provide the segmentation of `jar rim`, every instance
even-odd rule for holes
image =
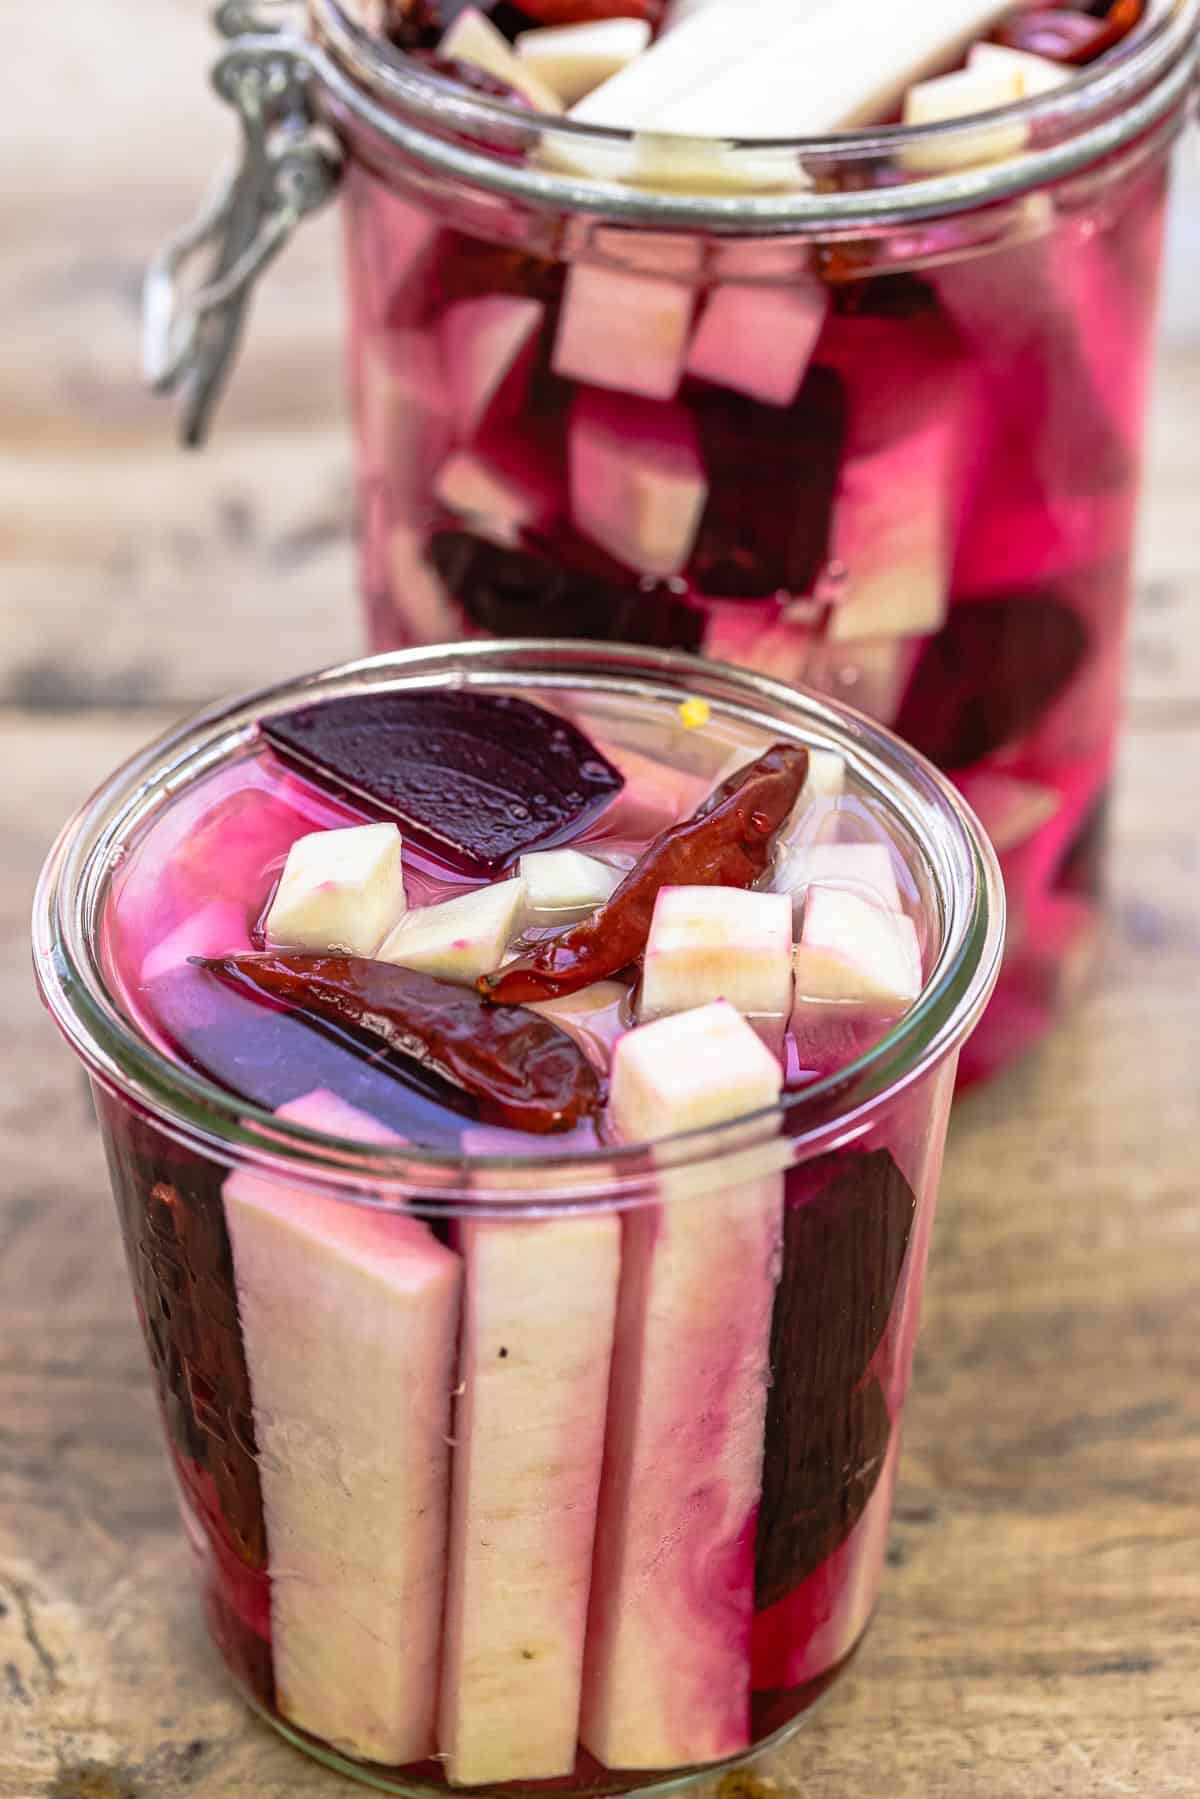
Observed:
[[[977,820],[946,778],[892,734],[848,707],[752,673],[676,652],[588,642],[527,639],[439,646],[364,658],[256,692],[199,714],[165,734],[115,770],[64,827],[43,868],[33,906],[34,965],[41,994],[60,1030],[93,1078],[172,1137],[221,1161],[253,1164],[352,1193],[366,1186],[386,1204],[420,1200],[432,1213],[469,1197],[473,1213],[533,1214],[635,1203],[666,1168],[731,1167],[746,1157],[808,1155],[844,1143],[961,1045],[978,1019],[998,977],[1004,932],[1004,896],[998,861]],[[365,686],[463,686],[566,688],[659,697],[700,695],[761,728],[839,749],[901,819],[921,854],[942,933],[939,954],[919,1002],[882,1039],[851,1065],[747,1119],[646,1144],[517,1157],[356,1143],[283,1120],[184,1068],[152,1043],[125,1015],[102,969],[95,926],[128,835],[187,786],[245,751],[263,714]]]
[[[711,140],[748,174],[744,192],[683,192],[661,184],[593,179],[505,159],[479,147],[489,133],[510,144],[537,137],[600,157],[631,151],[634,133],[535,113],[471,91],[370,33],[348,15],[344,0],[308,0],[308,37],[298,42],[336,122],[349,118],[427,170],[539,209],[596,215],[619,222],[702,229],[718,235],[771,235],[795,230],[878,227],[900,220],[945,216],[1015,197],[1070,176],[1148,132],[1176,109],[1194,76],[1200,0],[1159,0],[1125,43],[1051,92],[988,111],[926,126],[878,126],[798,139]],[[911,160],[904,179],[887,185],[754,192],[751,164],[783,153],[817,171],[894,156],[928,145],[943,146],[976,136],[986,130],[1023,126],[1031,134],[1024,152],[942,174],[920,173]]]

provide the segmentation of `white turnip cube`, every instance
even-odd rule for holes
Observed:
[[[405,910],[401,837],[396,825],[382,823],[309,833],[293,842],[266,920],[266,936],[272,944],[310,951],[341,952],[372,957]]]
[[[483,974],[500,966],[524,905],[524,883],[518,879],[506,879],[447,900],[409,911],[387,938],[377,955],[379,960],[471,985]]]
[[[607,863],[577,850],[563,849],[528,853],[520,858],[518,871],[525,884],[525,911],[532,921],[543,923],[564,922],[586,915],[606,901],[623,878],[620,872]]]
[[[723,1000],[643,1024],[619,1039],[613,1056],[610,1107],[613,1124],[626,1141],[643,1141],[718,1124],[762,1109],[778,1099],[782,1081],[781,1066],[737,1009]]]
[[[571,507],[577,527],[627,567],[643,575],[668,576],[679,572],[691,555],[707,499],[707,484],[692,418],[680,407],[593,391],[579,393],[572,412],[568,446]]]
[[[796,1005],[814,1001],[877,1007],[883,1011],[903,1011],[919,998],[922,982],[920,945],[914,924],[907,915],[886,910],[875,901],[839,887],[814,885],[807,891],[802,932],[794,953]]]
[[[616,17],[519,32],[513,44],[518,57],[566,105],[572,105],[640,55],[649,45],[652,30],[648,21],[630,17]]]
[[[638,1015],[645,1020],[688,1010],[715,1000],[725,1000],[745,1016],[787,1020],[792,1000],[792,909],[789,895],[713,886],[665,887],[658,893],[644,958]]]

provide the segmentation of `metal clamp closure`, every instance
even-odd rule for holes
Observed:
[[[143,364],[146,380],[157,390],[182,392],[181,435],[189,446],[203,443],[237,348],[254,282],[286,245],[300,221],[328,201],[338,182],[341,158],[334,138],[315,123],[307,96],[312,72],[303,40],[263,24],[264,1],[225,0],[214,17],[218,30],[234,39],[212,71],[216,92],[237,111],[243,132],[240,164],[223,179],[198,216],[166,244],[147,270],[143,309]],[[185,272],[194,259],[211,249],[215,251],[204,279],[188,293],[184,291]]]

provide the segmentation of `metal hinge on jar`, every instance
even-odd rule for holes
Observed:
[[[143,363],[146,379],[155,389],[182,394],[180,433],[188,446],[202,444],[235,354],[254,281],[286,245],[300,221],[331,198],[339,179],[341,160],[336,141],[314,118],[307,89],[313,75],[304,40],[287,28],[297,8],[286,0],[225,0],[213,17],[218,30],[232,40],[213,68],[213,82],[219,96],[235,109],[242,126],[240,164],[224,178],[199,215],[165,245],[148,270],[144,291]],[[210,258],[198,285],[187,287],[189,265],[206,255]]]

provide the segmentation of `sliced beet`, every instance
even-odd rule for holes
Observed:
[[[1077,613],[1051,594],[953,602],[945,628],[926,644],[909,685],[894,729],[942,768],[963,769],[1028,733],[1060,696],[1079,669],[1088,651],[1088,632]]]
[[[853,1391],[831,1410],[807,1409],[798,1415],[784,1450],[768,1439],[767,1463],[759,1515],[756,1568],[756,1606],[762,1611],[784,1598],[812,1574],[841,1546],[859,1521],[881,1477],[891,1431],[891,1421],[882,1387],[874,1377],[863,1387]],[[773,1459],[784,1477],[773,1478]]]
[[[434,534],[430,557],[449,590],[475,625],[498,636],[541,635],[634,643],[663,648],[701,649],[705,624],[704,614],[686,603],[666,581],[631,584],[627,573],[622,580],[614,563],[611,577],[567,566],[552,551],[501,546],[467,532],[445,530]]]
[[[916,1206],[914,1193],[887,1149],[837,1153],[790,1171],[787,1180],[782,1267],[773,1321],[763,1489],[758,1528],[758,1604],[772,1605],[815,1569],[853,1528],[877,1482],[891,1424],[878,1382],[862,1385],[889,1322],[911,1236]]]
[[[698,423],[702,457],[709,484],[709,494],[687,575],[693,587],[705,596],[757,600],[780,593],[800,595],[810,593],[830,554],[834,496],[847,426],[847,393],[838,374],[820,365],[811,369],[792,408],[777,408],[721,388],[691,384],[687,397]]]
[[[886,1331],[910,1238],[917,1203],[911,1187],[886,1148],[868,1152],[839,1152],[788,1173],[782,1277],[777,1301],[772,1361],[780,1394],[799,1385],[808,1395],[842,1394],[860,1382]]]
[[[450,692],[359,694],[328,700],[262,721],[263,735],[280,756],[335,792],[349,795],[376,814],[397,819],[403,832],[455,868],[472,875],[495,876],[524,852],[573,837],[622,790],[623,778],[578,728],[562,717],[520,698],[462,690]]]
[[[181,1455],[212,1479],[228,1539],[248,1567],[264,1567],[267,1550],[251,1396],[239,1321],[230,1248],[221,1193],[225,1170],[171,1141],[127,1109],[102,1101],[105,1142],[138,1306],[166,1426]]]

